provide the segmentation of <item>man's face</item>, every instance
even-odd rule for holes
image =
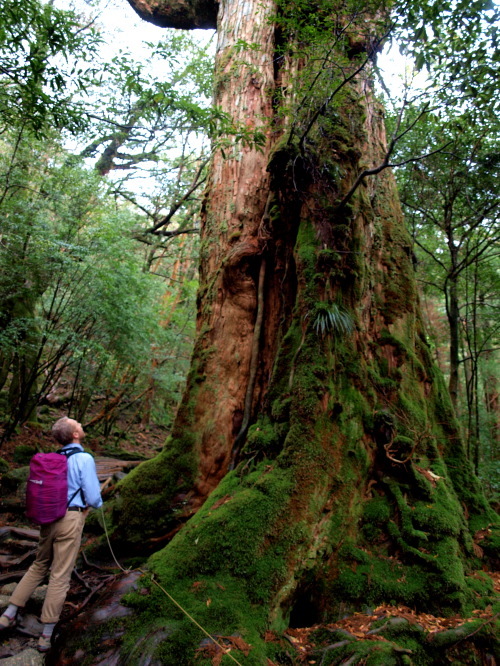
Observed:
[[[80,441],[84,439],[85,435],[85,433],[81,424],[75,420],[73,419],[69,419],[73,428],[73,433],[76,439],[77,437],[79,441]]]

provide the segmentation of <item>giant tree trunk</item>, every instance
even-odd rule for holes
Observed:
[[[283,22],[278,30],[271,17],[276,10],[270,0],[222,1],[219,8],[216,101],[237,123],[261,127],[266,139],[262,150],[239,144],[216,153],[204,202],[197,340],[187,387],[171,437],[160,457],[141,465],[123,482],[114,508],[115,543],[145,551],[145,544],[171,532],[196,511],[169,545],[151,557],[148,565],[162,584],[213,634],[241,633],[254,648],[242,663],[263,664],[276,647],[264,643],[265,630],[307,625],[365,605],[387,601],[449,612],[463,610],[473,599],[466,572],[474,552],[467,516],[477,528],[491,518],[463,451],[448,392],[425,343],[412,268],[410,241],[405,230],[391,172],[363,182],[347,205],[340,205],[359,172],[382,162],[386,150],[382,111],[374,99],[367,71],[342,87],[342,95],[319,109],[317,96],[308,104],[295,91],[308,65],[307,56],[295,60],[292,47],[277,53],[278,46],[294,38]],[[139,663],[149,640],[159,664],[191,664],[203,635],[154,587],[149,595],[129,599],[141,617],[126,634],[127,663]],[[359,25],[352,17],[339,17],[338,66],[343,81],[358,69],[374,39],[364,15]],[[151,2],[155,22],[165,3]],[[147,0],[130,0],[147,16]],[[340,81],[337,77],[321,98],[324,102]],[[301,15],[299,25],[318,16],[313,12]],[[259,43],[259,49],[235,47],[244,43]]]

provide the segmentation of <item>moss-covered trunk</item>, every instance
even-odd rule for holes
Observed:
[[[205,202],[197,340],[188,384],[171,439],[160,456],[136,469],[122,485],[114,514],[116,543],[136,543],[165,534],[198,509],[167,547],[151,556],[149,566],[158,580],[212,635],[240,635],[253,646],[247,657],[237,652],[240,663],[261,665],[282,649],[264,640],[266,630],[308,625],[380,602],[402,603],[424,610],[463,611],[471,607],[478,581],[467,576],[472,560],[480,553],[471,535],[492,519],[464,454],[447,389],[429,354],[420,317],[408,236],[404,227],[393,176],[387,171],[362,183],[348,205],[339,205],[360,171],[381,163],[386,150],[382,115],[366,72],[342,87],[342,96],[316,113],[312,101],[301,131],[296,117],[306,105],[289,89],[307,63],[276,49],[286,30],[270,21],[273,4],[226,1],[220,7],[217,99],[237,122],[262,123],[267,137],[262,152],[237,145],[231,155],[216,154]],[[147,642],[159,664],[193,664],[203,635],[155,585],[149,592],[128,599],[141,621],[130,626],[123,645],[130,663],[139,663]],[[368,42],[359,37],[358,25],[350,38],[337,41],[344,81],[363,61]],[[246,395],[253,364],[256,378],[250,401],[250,428],[244,437]],[[261,44],[260,49],[234,49],[241,42]],[[279,104],[278,90],[291,105]],[[265,313],[259,325],[259,304]],[[258,339],[258,357],[251,355]]]

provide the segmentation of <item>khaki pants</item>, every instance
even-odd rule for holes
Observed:
[[[42,608],[41,619],[42,623],[55,623],[59,619],[69,586],[71,575],[79,550],[85,518],[85,513],[76,511],[67,511],[64,517],[55,522],[41,527],[39,544],[35,561],[30,567],[15,589],[9,602],[19,607],[23,607],[37,586],[41,584],[50,568],[50,576],[45,600]]]

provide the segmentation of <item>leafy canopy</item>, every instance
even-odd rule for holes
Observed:
[[[49,125],[74,132],[82,128],[85,122],[80,105],[74,102],[74,93],[84,91],[93,77],[92,58],[99,40],[97,33],[89,26],[81,25],[78,18],[74,13],[57,9],[50,4],[43,4],[38,0],[0,0],[0,107],[1,129],[22,125],[28,127],[38,135],[43,135]]]

